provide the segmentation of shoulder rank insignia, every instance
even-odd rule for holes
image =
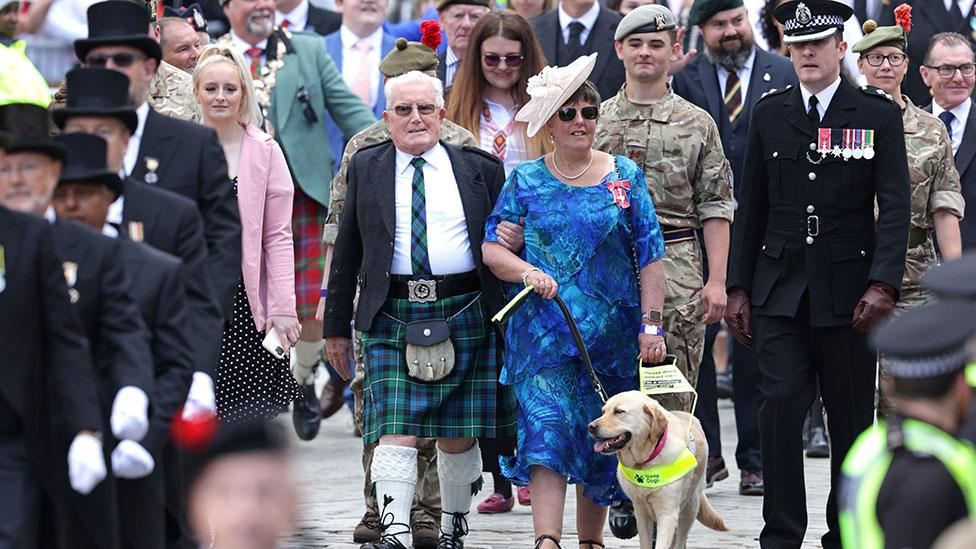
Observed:
[[[870,96],[878,96],[886,98],[890,101],[894,101],[894,98],[892,96],[882,89],[874,86],[866,85],[862,85],[859,89],[866,94]]]
[[[764,99],[770,96],[776,95],[787,91],[791,89],[793,85],[788,85],[783,88],[778,89],[776,88],[771,89],[765,92],[761,95],[760,100]]]

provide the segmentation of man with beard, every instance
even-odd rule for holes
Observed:
[[[704,55],[696,56],[671,82],[677,94],[708,112],[717,125],[725,154],[731,164],[733,175],[733,192],[736,197],[741,179],[746,141],[753,107],[762,95],[771,89],[784,87],[797,82],[792,65],[787,58],[772,54],[755,45],[748,12],[741,0],[695,0],[689,15],[689,24],[697,25],[704,44]],[[736,461],[741,474],[739,490],[742,495],[762,495],[764,489],[757,418],[761,401],[759,370],[753,350],[734,342],[730,359],[732,377],[737,436]],[[698,408],[709,444],[709,461],[706,475],[708,483],[723,478],[717,473],[725,469],[720,441],[716,405],[717,396],[710,382],[714,366],[709,362],[709,371],[700,371],[699,400]]]
[[[286,28],[274,27],[275,5],[274,0],[221,0],[232,30],[218,42],[240,51],[250,63],[258,102],[264,118],[263,129],[275,137],[284,152],[296,186],[293,211],[296,270],[295,277],[298,314],[302,327],[302,335],[293,355],[294,374],[302,388],[302,397],[294,404],[293,421],[300,438],[310,440],[316,436],[321,420],[321,411],[314,385],[315,370],[320,360],[322,345],[321,324],[313,317],[320,297],[320,284],[324,274],[324,251],[321,243],[329,195],[329,183],[333,176],[333,164],[325,122],[326,111],[347,139],[376,121],[372,111],[349,88],[326,51],[321,37],[315,34],[293,33]]]
[[[616,53],[626,70],[626,82],[617,95],[604,102],[601,109],[594,148],[613,154],[627,155],[643,169],[666,243],[665,272],[665,301],[663,311],[644,311],[644,320],[667,327],[665,338],[668,350],[677,357],[677,366],[693,386],[696,382],[704,348],[705,324],[718,322],[724,314],[726,299],[724,288],[730,224],[733,214],[730,184],[731,169],[723,153],[716,125],[706,112],[675,94],[667,83],[669,64],[680,52],[675,22],[669,9],[658,4],[637,7],[623,18],[614,35]],[[636,535],[636,526],[629,516],[629,502],[617,502],[611,507],[610,526],[614,534],[625,539]],[[691,395],[667,394],[658,396],[659,402],[669,410],[691,411]],[[705,242],[709,249],[709,278],[703,283],[702,258],[696,233],[703,229]]]

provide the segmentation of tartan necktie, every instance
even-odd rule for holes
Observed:
[[[410,163],[415,169],[412,182],[411,221],[411,260],[412,274],[418,275],[432,274],[428,253],[427,236],[427,218],[425,192],[425,184],[423,170],[426,160],[420,157],[414,157]]]
[[[741,82],[736,71],[728,71],[724,101],[730,121],[733,125],[743,110],[741,88]]]
[[[260,57],[263,52],[259,47],[252,47],[245,51],[247,55],[251,59],[250,70],[252,77],[256,79],[260,77],[260,70],[261,66]]]

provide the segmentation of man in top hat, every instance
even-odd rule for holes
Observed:
[[[263,129],[275,137],[284,152],[296,186],[293,210],[293,233],[295,242],[297,311],[302,327],[301,338],[293,354],[293,373],[302,387],[302,396],[293,407],[293,422],[300,437],[307,440],[316,437],[321,419],[321,412],[314,386],[314,374],[322,354],[321,325],[314,317],[321,280],[325,274],[321,240],[329,199],[327,183],[334,174],[325,119],[326,110],[347,139],[376,121],[372,111],[348,87],[323,46],[321,36],[291,31],[274,25],[275,5],[274,0],[221,0],[232,30],[218,42],[236,48],[250,61],[259,105],[265,118]]]
[[[7,189],[0,199],[8,207],[49,219],[52,225],[58,257],[63,260],[62,267],[71,302],[80,318],[88,340],[96,375],[103,416],[109,420],[105,430],[105,450],[114,452],[118,441],[140,442],[148,431],[149,396],[153,388],[153,365],[148,332],[131,292],[132,281],[124,265],[119,261],[120,249],[118,243],[80,225],[57,218],[50,202],[66,157],[65,147],[49,137],[48,114],[44,108],[27,104],[13,104],[0,107],[0,129],[13,134],[6,148]],[[86,534],[73,546],[114,547],[118,542],[116,495],[114,478],[110,476],[87,497],[69,494],[77,519],[85,526]],[[147,454],[136,445],[124,443],[119,451],[134,459],[143,461]]]
[[[166,545],[166,529],[163,451],[169,439],[170,423],[178,408],[183,404],[192,376],[191,325],[188,321],[181,262],[178,258],[128,239],[126,234],[107,222],[108,210],[122,191],[122,183],[117,174],[106,165],[107,147],[103,138],[83,133],[56,135],[55,140],[67,149],[67,158],[52,199],[52,204],[59,219],[64,219],[86,225],[110,237],[119,239],[120,261],[138,283],[132,285],[132,293],[150,333],[150,343],[154,367],[153,408],[149,430],[139,442],[123,439],[112,453],[112,465],[117,481],[121,535],[124,546],[152,549],[163,549]]]
[[[844,546],[853,548],[910,547],[931,547],[940,534],[960,519],[976,519],[976,448],[954,438],[972,403],[971,389],[966,382],[965,367],[973,358],[972,338],[976,333],[976,311],[970,303],[938,302],[911,310],[878,329],[871,337],[875,347],[885,357],[894,397],[893,414],[860,435],[843,463],[840,490],[840,527]]]
[[[72,490],[87,494],[104,479],[107,469],[102,446],[103,418],[99,402],[91,352],[81,324],[70,302],[61,264],[57,257],[52,229],[45,220],[0,206],[0,334],[0,363],[4,380],[0,387],[0,539],[4,548],[35,549],[58,546],[53,529],[42,527],[43,517],[57,517],[56,511],[63,511],[64,479],[68,479]],[[0,148],[0,197],[5,196],[12,167],[6,164],[5,154]],[[6,135],[0,132],[0,147],[6,145]]]
[[[446,47],[438,56],[437,77],[444,83],[445,89],[449,89],[465,56],[471,32],[480,17],[489,12],[489,0],[437,0],[436,7],[439,20],[446,37]]]
[[[866,343],[865,333],[890,313],[898,296],[904,269],[910,210],[909,179],[900,109],[885,92],[876,88],[856,88],[840,77],[840,64],[847,47],[839,30],[853,11],[846,4],[829,0],[790,1],[776,8],[774,15],[785,27],[785,38],[801,85],[769,92],[755,105],[745,156],[742,182],[734,223],[727,285],[729,297],[725,318],[735,339],[747,346],[755,345],[762,381],[763,402],[760,412],[760,435],[765,488],[761,547],[800,547],[807,525],[800,430],[819,383],[826,410],[831,442],[832,489],[827,500],[828,531],[821,540],[826,548],[839,547],[835,489],[841,461],[857,435],[872,423],[876,356]]]

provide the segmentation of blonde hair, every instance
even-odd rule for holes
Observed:
[[[253,79],[250,73],[249,65],[244,61],[243,56],[232,47],[214,44],[209,44],[203,48],[198,58],[197,63],[192,75],[194,93],[200,84],[203,72],[209,67],[221,63],[230,65],[236,69],[240,78],[243,96],[238,115],[238,122],[244,125],[260,123],[261,115],[255,95]]]

